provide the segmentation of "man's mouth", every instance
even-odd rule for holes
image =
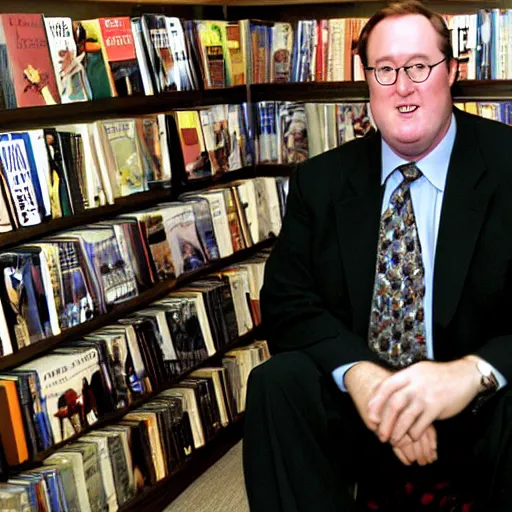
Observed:
[[[399,112],[402,113],[410,113],[415,111],[418,107],[417,105],[402,105],[398,107]]]

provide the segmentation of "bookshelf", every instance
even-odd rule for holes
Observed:
[[[136,297],[116,305],[112,311],[81,324],[65,330],[60,334],[23,348],[13,354],[0,358],[0,371],[7,370],[34,359],[48,352],[53,348],[66,341],[77,339],[110,324],[143,308],[151,303],[164,297],[173,290],[178,288],[208,274],[219,270],[227,266],[244,260],[261,250],[272,246],[273,240],[269,239],[246,249],[236,252],[232,256],[211,262],[199,268],[181,275],[176,279],[160,282],[150,289],[141,293]]]
[[[138,408],[152,399],[160,392],[174,385],[198,368],[212,364],[216,364],[225,353],[234,348],[241,346],[252,341],[258,332],[257,328],[224,347],[215,354],[202,361],[196,365],[188,369],[177,377],[170,380],[159,388],[136,400],[129,406],[108,414],[93,425],[76,434],[68,439],[53,446],[49,449],[39,453],[34,459],[11,469],[18,471],[24,471],[39,466],[43,460],[62,447],[76,441],[81,437],[87,433],[120,420],[125,414]],[[175,475],[169,475],[170,478]]]
[[[147,96],[102,99],[84,103],[25,108],[0,111],[0,131],[23,130],[76,122],[84,122],[167,112],[174,109],[191,109],[223,103],[236,104],[247,102],[251,105],[261,101],[338,102],[359,102],[368,100],[368,88],[364,82],[320,82],[314,83],[256,84],[217,89],[171,92]],[[142,12],[160,12],[189,18],[218,19],[258,18],[279,20],[300,18],[368,15],[384,3],[366,0],[159,0],[82,0],[71,2],[64,9],[61,2],[50,0],[39,2],[30,0],[19,7],[22,12],[43,12],[57,16],[61,11],[78,18],[119,15],[136,15]],[[288,165],[257,165],[167,189],[149,191],[118,199],[115,204],[88,210],[78,215],[55,220],[46,223],[0,235],[0,251],[64,230],[148,207],[159,201],[174,200],[180,193],[218,186],[240,179],[264,176],[289,176],[294,168]],[[160,283],[130,300],[116,306],[111,312],[0,359],[0,371],[8,370],[43,355],[62,343],[79,338],[130,314],[165,296],[170,292],[199,278],[251,256],[260,250],[272,246],[274,240],[268,240],[223,259],[215,261],[176,279]],[[215,439],[199,450],[177,473],[171,474],[124,505],[121,511],[161,510],[242,437],[244,419],[240,419],[219,432]],[[476,81],[457,81],[452,90],[454,101],[475,100],[497,101],[511,98],[512,80]],[[75,441],[85,433],[118,420],[128,412],[149,401],[157,392],[176,383],[176,378],[128,407],[110,414],[84,431],[38,455],[36,459],[18,469],[31,468],[63,445]],[[492,0],[473,3],[461,1],[442,4],[441,11],[454,10],[460,12],[472,11],[479,7],[506,7],[506,1]],[[259,332],[255,329],[180,376],[180,380],[198,367],[218,362],[226,351],[253,341]],[[13,11],[12,3],[0,0],[0,12]]]

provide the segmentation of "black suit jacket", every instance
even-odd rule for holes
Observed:
[[[375,272],[379,222],[384,188],[381,184],[381,138],[377,135],[354,141],[305,162],[293,173],[282,231],[267,264],[261,298],[263,326],[272,351],[302,350],[309,354],[326,373],[344,364],[360,360],[378,361],[377,355],[366,345]],[[457,133],[449,166],[439,228],[434,269],[433,320],[434,358],[439,361],[453,360],[474,352],[493,364],[512,384],[512,128],[500,123],[480,118],[454,109],[457,123]]]

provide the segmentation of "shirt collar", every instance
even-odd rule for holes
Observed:
[[[444,191],[448,169],[450,158],[454,143],[456,134],[456,120],[454,114],[452,114],[450,126],[444,137],[438,145],[425,157],[417,162],[417,166],[432,185],[440,191]],[[384,184],[388,178],[398,166],[408,163],[409,161],[398,156],[382,138],[382,166],[381,183]]]

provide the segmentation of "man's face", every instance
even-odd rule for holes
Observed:
[[[375,122],[385,140],[398,155],[408,160],[418,160],[427,155],[442,139],[449,128],[452,109],[450,89],[456,77],[456,61],[451,61],[449,71],[445,62],[433,68],[428,79],[422,83],[414,83],[405,73],[403,69],[399,71],[396,84],[384,86],[377,82],[373,71],[366,71],[370,94],[370,105]],[[440,37],[428,19],[421,15],[408,15],[387,18],[378,23],[370,34],[367,47],[368,65],[372,67],[389,66],[393,68],[417,63],[434,64],[442,60],[444,56],[440,49]]]

